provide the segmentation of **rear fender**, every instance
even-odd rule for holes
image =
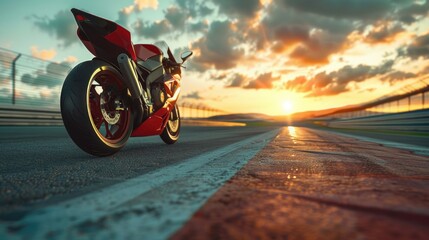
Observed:
[[[116,60],[117,56],[122,53],[126,53],[130,58],[136,61],[136,55],[133,44],[132,44],[130,32],[121,26],[113,22],[97,16],[96,16],[74,8],[70,11],[72,11],[78,26],[77,34],[79,38],[88,50],[98,58],[105,59],[113,65],[117,65]]]

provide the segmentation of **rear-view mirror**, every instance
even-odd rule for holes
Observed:
[[[191,51],[186,51],[182,53],[181,56],[182,61],[185,62],[187,58],[188,59],[191,55],[192,57],[193,52]]]

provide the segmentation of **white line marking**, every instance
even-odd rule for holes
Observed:
[[[165,239],[178,230],[207,199],[214,193],[259,151],[278,134],[280,128],[189,159],[178,164],[166,167],[92,193],[32,212],[19,221],[0,226],[0,235],[8,239],[39,239],[43,238],[68,239]],[[17,231],[12,233],[7,230],[11,226]]]

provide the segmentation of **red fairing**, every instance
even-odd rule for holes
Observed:
[[[173,97],[167,99],[167,100],[163,107],[157,111],[137,128],[132,132],[131,137],[143,136],[147,136],[160,135],[166,126],[171,112],[173,110],[181,90],[178,86],[176,90]]]
[[[117,64],[117,56],[122,53],[126,53],[132,60],[137,61],[136,54],[134,50],[134,46],[131,40],[131,35],[129,31],[114,22],[105,19],[85,12],[77,9],[73,9],[71,10],[75,17],[78,27],[78,35],[81,40],[89,51],[97,57],[115,65]]]
[[[129,31],[119,25],[116,25],[116,30],[113,32],[105,36],[105,39],[121,48],[125,49],[128,53],[131,58],[135,61],[136,59],[136,54],[131,40],[131,36]]]
[[[167,121],[169,117],[174,105],[169,104],[168,102],[167,106],[160,109],[151,116],[137,128],[132,132],[131,137],[142,136],[147,136],[160,135],[164,129],[167,123]]]
[[[76,19],[79,21],[84,21],[85,19],[86,18],[81,15],[76,15]]]
[[[159,55],[161,54],[161,50],[156,46],[151,44],[135,44],[134,47],[137,57],[142,60],[145,61],[149,58],[153,56]]]
[[[77,34],[79,38],[87,49],[88,49],[95,57],[96,53],[95,49],[92,43],[86,39],[85,38],[83,35],[82,31],[79,28],[77,31]]]

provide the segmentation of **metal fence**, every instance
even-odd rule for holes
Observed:
[[[365,103],[355,107],[339,110],[324,116],[337,119],[348,119],[365,117],[408,112],[419,110],[429,109],[429,85],[426,80],[420,80],[412,84],[406,86],[389,94],[370,102]]]
[[[208,118],[217,115],[224,114],[227,112],[218,109],[212,108],[202,104],[198,104],[187,102],[180,102],[179,104],[181,117],[185,119],[186,119]]]
[[[47,61],[36,58],[5,49],[0,48],[0,104],[7,107],[14,106],[31,107],[37,110],[59,110],[59,100],[60,90],[64,80],[71,67],[65,63],[59,63]]]
[[[338,110],[331,113],[319,116],[313,120],[314,123],[334,128],[377,130],[411,131],[416,132],[429,132],[429,85],[424,79],[409,85],[375,100],[353,107]]]

